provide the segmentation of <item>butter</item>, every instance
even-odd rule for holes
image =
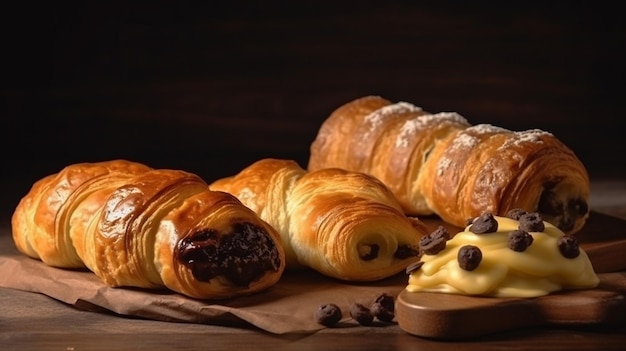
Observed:
[[[407,292],[432,292],[499,297],[535,297],[566,289],[585,289],[597,287],[599,280],[587,255],[581,247],[578,255],[573,258],[567,258],[559,251],[559,240],[565,234],[556,227],[544,221],[545,228],[540,232],[528,232],[532,237],[532,243],[523,251],[519,252],[509,248],[508,234],[520,228],[519,220],[506,217],[492,216],[497,222],[497,228],[495,232],[476,234],[470,231],[471,224],[446,242],[445,249],[435,254],[423,254],[421,259],[423,263],[419,269],[409,273]],[[483,256],[475,270],[462,269],[457,256],[460,249],[468,244],[479,248]]]

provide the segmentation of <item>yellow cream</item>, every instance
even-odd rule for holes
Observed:
[[[434,255],[422,254],[422,267],[410,273],[406,290],[410,292],[438,292],[455,294],[503,297],[535,297],[566,289],[583,289],[596,287],[599,280],[587,255],[581,247],[578,257],[566,258],[559,252],[558,241],[564,234],[560,229],[544,221],[545,229],[541,232],[528,232],[534,239],[525,251],[518,252],[508,248],[508,233],[519,228],[520,223],[516,220],[505,217],[494,216],[498,223],[497,232],[480,234],[469,232],[470,225],[447,241],[445,249]],[[483,256],[477,268],[470,271],[461,268],[457,258],[458,250],[465,245],[478,246]]]

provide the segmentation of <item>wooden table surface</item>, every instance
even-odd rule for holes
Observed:
[[[232,174],[261,157],[284,157],[306,163],[310,144],[323,120],[341,104],[368,94],[411,102],[433,112],[457,111],[474,123],[490,123],[512,129],[541,128],[552,132],[569,145],[589,168],[592,179],[592,210],[626,219],[626,176],[621,118],[624,107],[623,91],[626,26],[620,11],[606,3],[579,2],[538,4],[475,2],[459,7],[437,2],[419,4],[411,1],[379,2],[363,1],[293,3],[270,1],[242,7],[235,2],[210,3],[204,8],[160,3],[150,7],[128,4],[17,4],[2,11],[3,59],[0,95],[2,122],[0,142],[3,170],[0,174],[0,242],[10,244],[10,215],[17,202],[35,180],[74,162],[119,158],[133,159],[156,167],[179,168],[197,173],[209,181]],[[544,328],[508,332],[465,342],[439,342],[409,335],[397,326],[326,329],[311,335],[278,336],[254,330],[134,319],[110,314],[82,311],[40,294],[0,288],[0,350],[179,350],[252,348],[314,350],[467,350],[479,348],[485,350],[625,350],[626,330]]]
[[[503,332],[470,340],[456,341],[437,341],[410,335],[394,324],[383,326],[324,329],[313,334],[301,335],[277,335],[257,330],[197,324],[176,323],[129,318],[106,312],[82,311],[41,294],[0,287],[0,342],[3,350],[172,350],[193,350],[246,348],[316,350],[473,350],[478,346],[483,350],[547,350],[623,350],[626,343],[626,326],[610,327],[581,327],[571,328],[555,327],[533,328]],[[592,210],[626,219],[626,181],[608,180],[592,181]],[[3,216],[0,231],[0,242],[4,243],[3,252],[7,251],[6,245],[12,245],[10,238],[10,223],[7,216]]]

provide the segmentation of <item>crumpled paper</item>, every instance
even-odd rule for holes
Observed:
[[[347,283],[325,277],[313,271],[286,272],[278,283],[266,290],[252,295],[223,300],[202,300],[194,299],[166,290],[153,290],[130,288],[113,288],[105,285],[96,275],[89,271],[69,270],[50,267],[39,261],[25,256],[4,246],[0,258],[0,286],[43,294],[77,308],[99,312],[108,311],[122,315],[163,321],[196,323],[235,327],[255,327],[275,334],[298,333],[313,333],[325,327],[316,322],[314,314],[319,306],[326,303],[335,303],[342,309],[343,318],[339,325],[358,324],[349,317],[350,304],[358,302],[369,306],[381,292],[396,296],[405,288],[408,277],[403,273],[380,281],[367,283]]]

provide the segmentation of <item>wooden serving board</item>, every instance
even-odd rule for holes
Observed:
[[[600,279],[600,285],[595,289],[560,292],[536,298],[503,298],[477,297],[438,293],[411,293],[405,290],[399,294],[396,303],[396,319],[400,327],[408,333],[418,336],[437,339],[466,339],[518,328],[546,326],[616,325],[626,322],[626,221],[597,213],[592,213],[585,227],[577,235],[581,243],[581,247],[586,251]]]

